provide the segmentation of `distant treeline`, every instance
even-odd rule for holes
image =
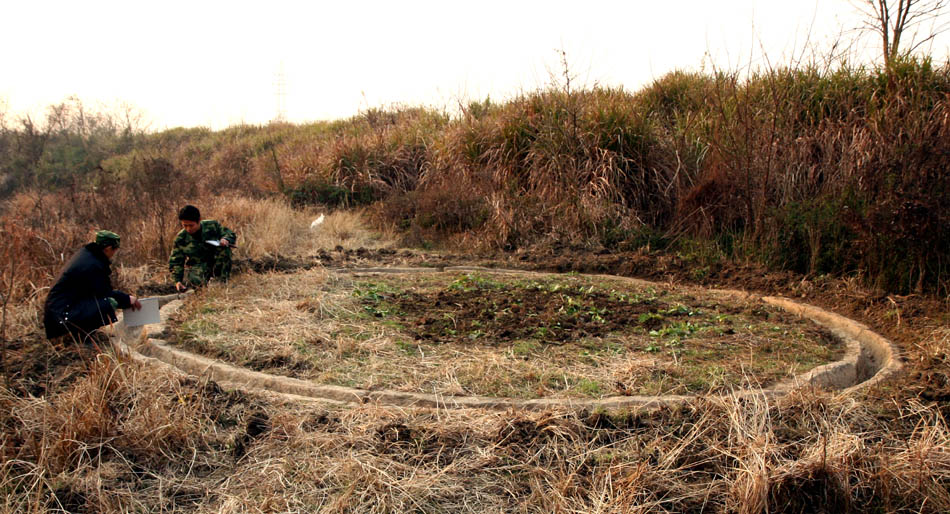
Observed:
[[[638,92],[596,87],[574,90],[562,83],[503,102],[475,101],[453,115],[424,108],[371,109],[348,120],[298,125],[239,126],[219,131],[196,128],[145,133],[121,117],[81,113],[75,102],[54,108],[39,129],[30,119],[4,120],[0,134],[0,188],[7,198],[26,189],[96,195],[121,189],[124,197],[157,204],[224,194],[285,196],[295,204],[323,204],[336,208],[366,206],[377,221],[403,232],[410,242],[506,250],[553,243],[621,250],[675,251],[695,261],[698,270],[722,258],[748,259],[807,274],[855,275],[885,291],[950,293],[950,67],[910,58],[887,68],[801,66],[743,75],[736,73],[670,73]]]

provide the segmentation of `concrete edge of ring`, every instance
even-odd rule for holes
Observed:
[[[614,411],[655,408],[677,405],[697,396],[683,395],[636,396],[618,396],[595,399],[524,399],[469,396],[458,396],[392,391],[373,391],[325,384],[250,370],[174,348],[159,338],[168,319],[181,305],[187,293],[158,296],[162,323],[145,327],[125,327],[121,320],[113,328],[111,337],[117,349],[138,361],[187,375],[213,380],[227,387],[268,395],[275,395],[289,401],[341,404],[367,403],[406,407],[457,409],[587,410]],[[808,319],[829,330],[846,344],[846,354],[842,359],[820,366],[766,389],[747,389],[727,394],[731,396],[776,398],[800,389],[819,388],[850,394],[895,376],[902,368],[899,350],[892,342],[869,329],[866,325],[815,306],[780,297],[769,296],[761,297],[739,290],[706,289],[708,293],[746,301],[760,301]],[[333,270],[339,273],[425,273],[471,271],[512,274],[545,275],[550,274],[467,266],[436,268],[358,268]],[[663,285],[639,279],[608,276],[640,285]]]

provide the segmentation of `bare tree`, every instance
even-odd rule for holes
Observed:
[[[891,70],[894,63],[903,57],[907,56],[924,44],[932,40],[948,28],[947,23],[941,23],[941,18],[949,0],[849,0],[866,17],[862,28],[877,34],[881,39],[884,62],[886,69]],[[924,37],[920,38],[922,28]]]

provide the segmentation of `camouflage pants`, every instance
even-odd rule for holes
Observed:
[[[223,281],[227,281],[230,276],[231,270],[231,248],[223,248],[216,252],[214,260],[202,262],[186,267],[184,281],[185,284],[192,287],[205,285],[211,278],[217,278]]]

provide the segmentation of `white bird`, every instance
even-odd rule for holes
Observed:
[[[324,214],[321,214],[311,223],[310,228],[311,230],[315,230],[319,225],[323,223],[325,217]]]

